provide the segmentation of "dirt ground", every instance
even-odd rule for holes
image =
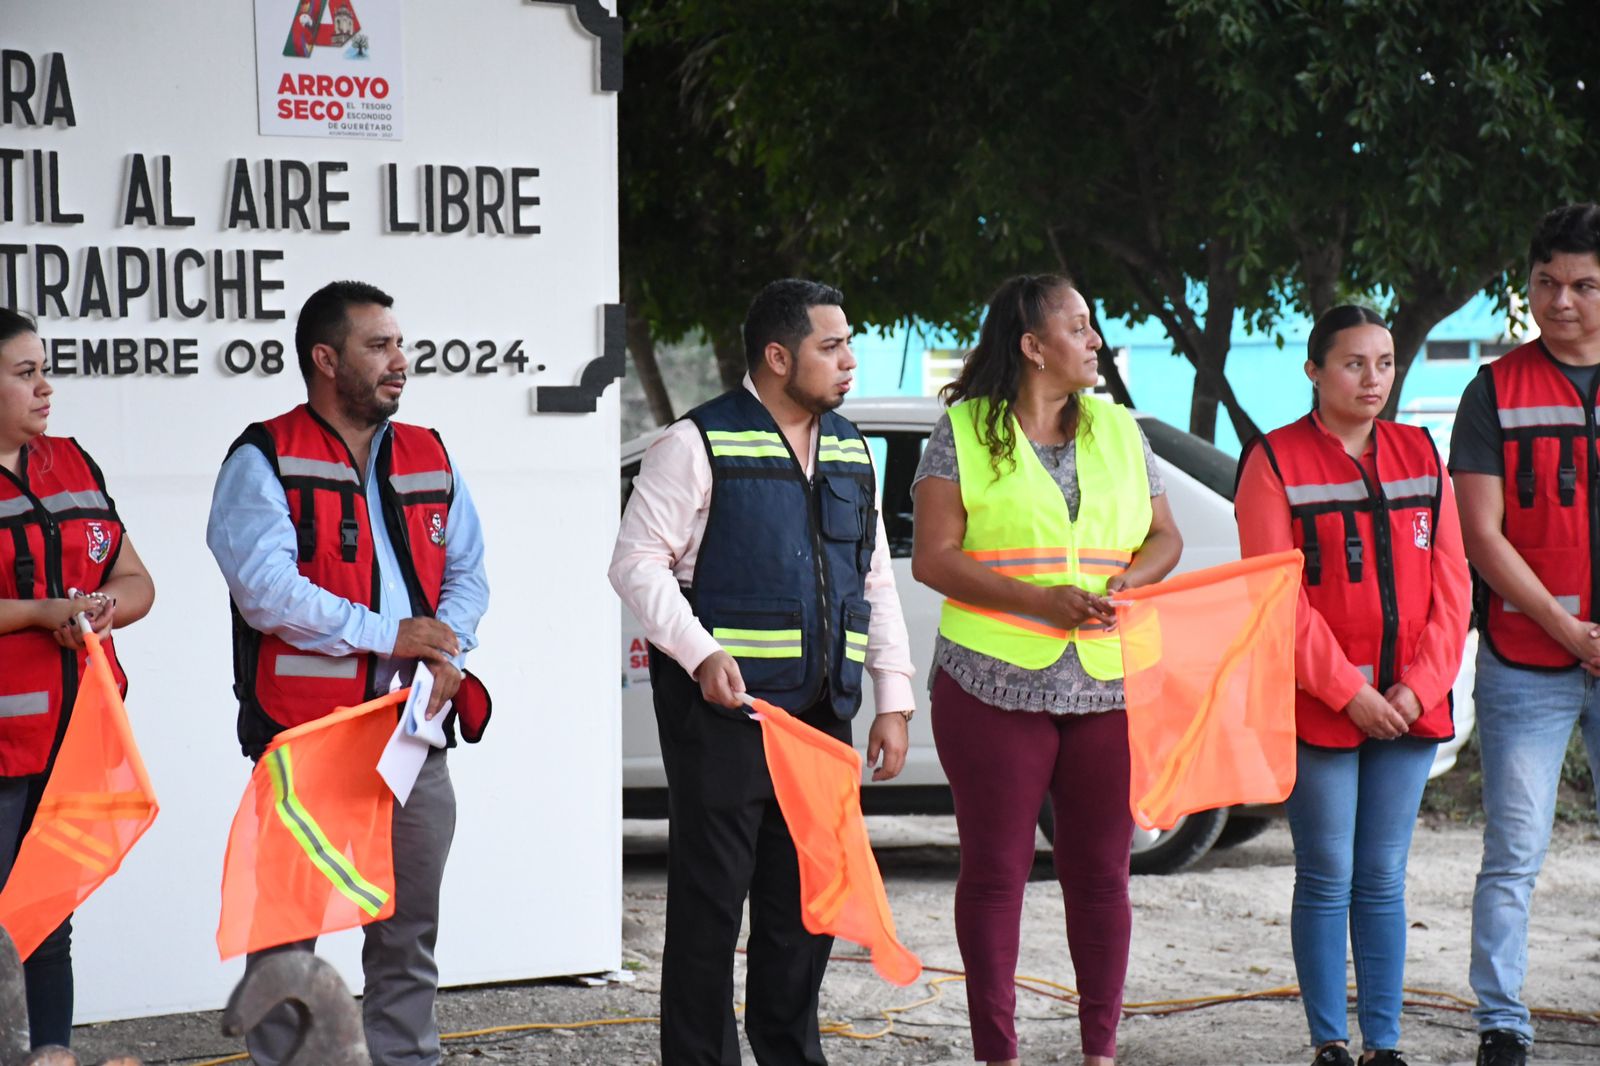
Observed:
[[[1294,984],[1288,926],[1293,873],[1288,831],[1280,823],[1252,842],[1213,854],[1184,875],[1134,879],[1134,941],[1127,996],[1131,1010],[1141,1003],[1260,992]],[[589,988],[562,981],[448,991],[441,997],[441,1020],[446,1033],[541,1021],[571,1026],[447,1041],[446,1065],[657,1063],[657,1028],[646,1020],[655,1013],[665,901],[664,824],[625,822],[624,964],[634,981]],[[1591,1023],[1541,1019],[1534,1063],[1600,1064],[1600,833],[1591,825],[1559,825],[1535,896],[1527,999],[1538,1008],[1590,1013]],[[834,1066],[971,1063],[960,978],[931,971],[913,988],[897,989],[876,978],[868,965],[842,958],[831,966],[822,993],[822,1017],[864,1039],[830,1035],[824,1045]],[[1286,999],[1227,1004],[1160,1017],[1137,1013],[1123,1022],[1118,1062],[1134,1066],[1206,1064],[1303,1064],[1310,1060],[1300,1002]],[[1465,998],[1471,891],[1480,849],[1477,827],[1447,824],[1419,827],[1410,864],[1407,987]],[[925,817],[869,819],[901,937],[930,968],[961,969],[952,926],[953,885],[959,862],[953,819]],[[239,1052],[238,1044],[219,1035],[215,1012],[82,1027],[74,1034],[78,1050],[90,1062],[123,1048],[151,1063],[193,1066]],[[1070,988],[1073,978],[1065,943],[1059,888],[1051,876],[1048,852],[1042,850],[1026,897],[1021,973]],[[1447,1001],[1418,992],[1406,1012],[1402,1047],[1412,1065],[1470,1063],[1476,1046],[1470,1018]],[[1070,1003],[1027,991],[1018,993],[1024,1063],[1079,1063],[1076,1023]],[[578,1028],[583,1020],[621,1023]],[[891,1025],[880,1011],[898,1007]]]

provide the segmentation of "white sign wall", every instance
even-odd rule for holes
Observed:
[[[225,834],[251,768],[235,744],[227,593],[202,540],[213,478],[228,445],[247,423],[280,413],[304,398],[291,343],[295,314],[306,295],[335,278],[365,279],[389,291],[414,360],[399,417],[440,429],[484,519],[492,599],[471,664],[496,697],[486,741],[450,753],[460,816],[447,876],[439,956],[445,984],[607,970],[620,960],[620,807],[616,604],[604,576],[618,513],[616,390],[604,388],[622,370],[616,251],[616,91],[620,86],[620,22],[596,2],[353,0],[361,19],[404,18],[371,41],[402,41],[404,120],[392,138],[262,135],[256,13],[248,3],[6,0],[0,36],[0,301],[36,313],[56,366],[51,433],[76,436],[98,461],[158,591],[152,615],[117,637],[132,682],[127,705],[163,810],[119,873],[78,912],[74,938],[79,1022],[220,1006],[242,967],[218,962],[214,941]],[[328,937],[323,950],[359,988],[359,933]],[[285,36],[301,0],[262,1],[256,11],[279,7]]]

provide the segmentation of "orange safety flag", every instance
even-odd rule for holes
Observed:
[[[873,966],[884,979],[900,987],[913,983],[922,973],[921,961],[898,941],[881,876],[869,844],[859,798],[863,761],[853,748],[801,722],[782,709],[760,700],[752,701],[761,725],[766,758],[778,802],[798,854],[803,926],[813,934],[833,934],[870,949]]]
[[[393,795],[376,766],[396,727],[394,708],[409,697],[408,687],[352,708],[343,708],[277,734],[257,763],[232,824],[225,858],[217,944],[222,959],[388,918],[394,911],[395,878],[392,844]]]
[[[153,822],[158,811],[157,800],[133,736],[118,687],[97,634],[85,632],[87,664],[63,739],[29,831],[25,834],[0,899],[0,923],[11,936],[21,957],[26,960],[52,931],[118,869],[123,858]]]
[[[1294,651],[1302,553],[1292,550],[1185,573],[1162,583],[1115,592],[1123,658],[1131,767],[1129,807],[1141,827],[1168,829],[1188,813],[1242,803],[1276,803],[1286,799],[1295,782],[1296,758]]]

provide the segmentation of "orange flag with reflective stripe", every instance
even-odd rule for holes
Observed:
[[[121,861],[154,820],[159,807],[132,733],[121,696],[98,636],[91,632],[83,634],[88,659],[68,724],[31,826],[22,840],[9,878],[0,894],[0,922],[10,934],[22,959],[28,958],[41,942],[120,866]]]
[[[409,688],[351,708],[343,708],[278,734],[258,761],[232,824],[224,866],[217,945],[222,959],[388,918],[393,914],[395,885],[392,839],[393,794],[375,767],[396,726],[395,707],[407,699]]]
[[[859,798],[862,762],[855,749],[804,724],[780,708],[757,699],[752,703],[761,724],[765,753],[776,797],[798,854],[803,925],[810,933],[835,935],[870,949],[873,966],[885,980],[902,987],[921,976],[921,961],[898,941],[884,886],[868,840]]]
[[[1171,828],[1181,816],[1198,811],[1249,802],[1274,803],[1285,800],[1294,785],[1296,761],[1294,645],[1302,553],[1292,550],[1189,572],[1157,584],[1115,593],[1123,659],[1131,766],[1130,805],[1135,822],[1146,828]]]

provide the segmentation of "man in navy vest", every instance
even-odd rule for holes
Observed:
[[[1543,218],[1529,248],[1529,307],[1541,335],[1484,367],[1463,393],[1453,432],[1450,460],[1467,556],[1480,580],[1475,613],[1480,635],[1475,693],[1485,812],[1484,853],[1474,892],[1470,981],[1477,996],[1478,1066],[1523,1066],[1533,1037],[1530,1012],[1522,997],[1528,962],[1528,921],[1534,884],[1550,838],[1559,778],[1575,724],[1581,727],[1595,779],[1600,779],[1600,710],[1594,678],[1600,676],[1600,481],[1596,450],[1596,408],[1600,377],[1600,206],[1590,203],[1560,207]]]
[[[847,744],[867,673],[874,681],[877,709],[867,743],[875,781],[894,777],[903,766],[913,699],[907,636],[895,589],[868,448],[856,428],[835,412],[853,383],[850,331],[838,289],[787,278],[767,285],[752,303],[742,329],[749,374],[741,386],[701,406],[666,430],[645,454],[619,533],[609,579],[650,637],[653,695],[669,789],[668,897],[661,1000],[663,1066],[738,1066],[741,1058],[733,1010],[732,959],[747,895],[750,911],[744,1028],[757,1061],[765,1066],[824,1064],[817,1016],[818,992],[833,938],[807,934],[801,920],[797,858],[765,764],[760,728],[743,712],[741,694],[767,699]]]
[[[370,285],[350,281],[332,283],[310,296],[300,313],[294,337],[308,403],[246,430],[230,451],[216,483],[206,538],[233,597],[238,735],[246,756],[258,757],[271,737],[285,728],[388,691],[391,679],[423,662],[436,678],[427,714],[434,717],[454,697],[463,735],[476,740],[487,716],[487,695],[462,666],[488,602],[481,525],[464,482],[433,431],[392,421],[406,382],[407,358],[390,296]],[[391,918],[363,926],[364,1019],[371,1060],[380,1066],[432,1066],[441,1060],[435,1008],[439,891],[455,823],[455,800],[443,748],[431,749],[406,804],[394,808],[395,912]],[[296,1015],[285,1006],[246,1037],[254,1063],[275,1065],[291,1053]],[[313,941],[271,950],[312,950]],[[247,967],[268,954],[252,953]]]

